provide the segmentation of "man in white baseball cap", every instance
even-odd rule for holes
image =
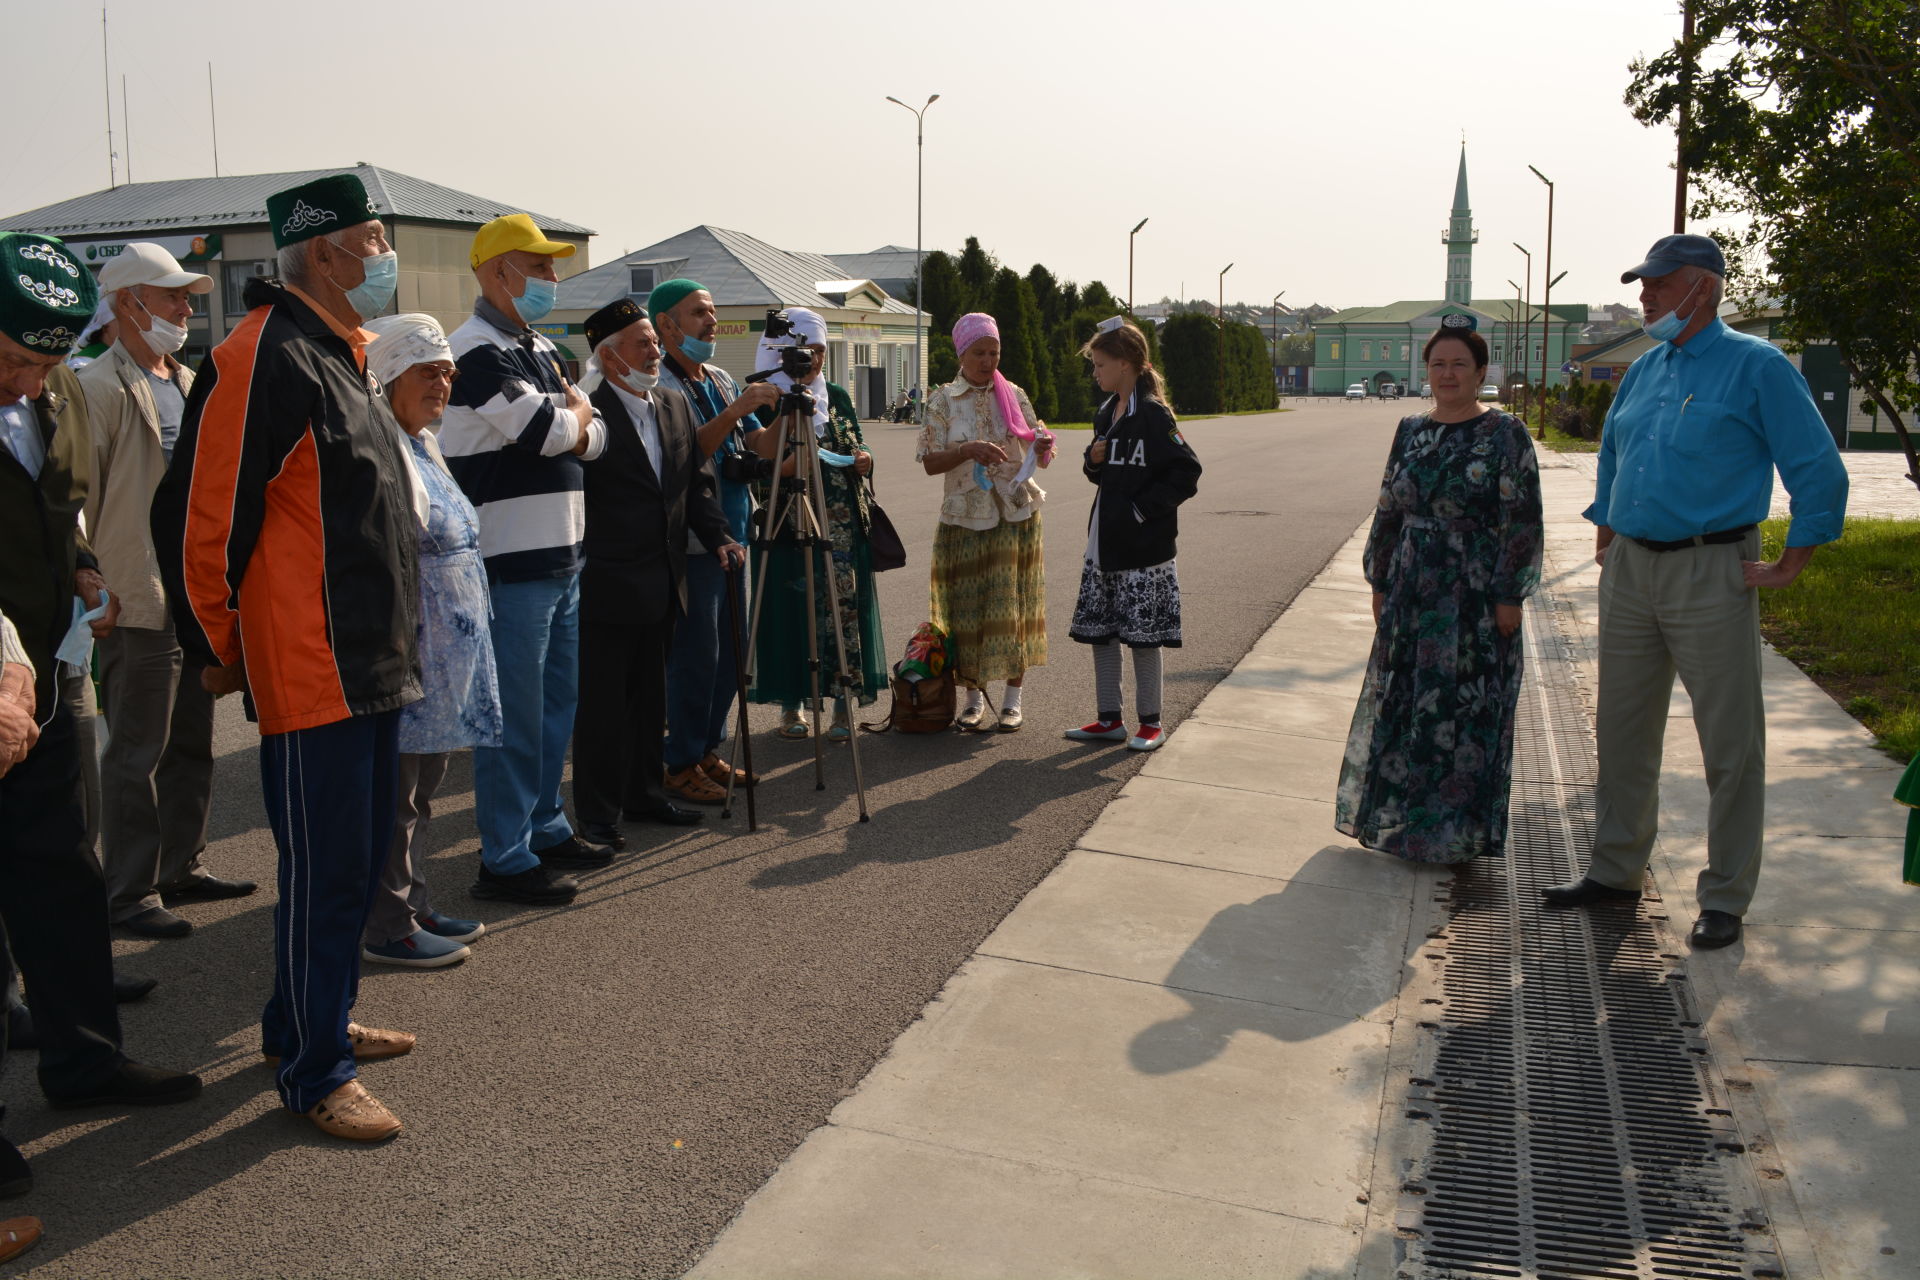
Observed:
[[[179,938],[191,932],[191,922],[167,909],[169,900],[239,897],[256,891],[253,882],[224,880],[208,874],[198,861],[206,843],[212,772],[213,696],[202,687],[200,666],[184,659],[170,618],[148,521],[152,498],[171,458],[193,379],[174,355],[186,342],[193,298],[213,290],[211,277],[185,270],[169,251],[153,243],[132,243],[100,270],[99,284],[117,322],[117,340],[107,353],[80,372],[93,434],[95,473],[85,514],[103,575],[120,602],[119,626],[100,646],[105,712],[111,730],[102,759],[101,855],[107,881],[110,920],[125,932],[147,938]]]

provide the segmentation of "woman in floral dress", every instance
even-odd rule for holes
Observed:
[[[499,745],[502,717],[490,627],[491,606],[475,511],[446,468],[430,428],[445,409],[455,370],[451,350],[438,322],[423,313],[373,318],[365,326],[377,335],[367,348],[368,366],[382,386],[404,439],[396,442],[409,466],[420,524],[419,559],[420,606],[417,638],[423,697],[400,711],[398,792],[393,843],[363,934],[363,961],[425,969],[459,963],[485,929],[481,921],[447,916],[431,906],[417,851],[431,816],[431,804],[455,750]]]
[[[1447,316],[1423,352],[1435,400],[1433,411],[1402,420],[1391,449],[1364,560],[1377,628],[1339,779],[1334,825],[1364,845],[1416,863],[1456,863],[1504,853],[1515,711],[1522,674],[1521,603],[1538,585],[1543,536],[1537,468],[1532,444],[1520,420],[1476,401],[1489,359],[1486,344],[1472,328],[1472,316]]]
[[[780,347],[797,344],[814,352],[813,373],[800,381],[814,399],[815,413],[809,434],[820,452],[826,531],[832,545],[830,563],[840,611],[838,629],[858,705],[871,705],[886,682],[885,654],[872,566],[870,497],[863,481],[873,467],[850,394],[824,377],[825,321],[810,309],[787,308],[793,341],[762,340],[758,363],[761,372],[778,367]],[[814,696],[808,664],[805,551],[793,538],[789,520],[757,569],[765,583],[755,642],[750,700],[782,706],[781,735],[804,739],[811,732],[801,709]],[[825,733],[829,741],[842,742],[852,735],[846,698],[833,696],[840,654],[829,612],[828,559],[817,557],[814,567],[815,613],[822,699],[834,699],[833,723]],[[780,440],[774,431],[764,431],[753,438],[753,448],[767,458],[775,457]],[[770,379],[786,391],[794,387],[784,373]],[[771,410],[757,411],[763,425],[774,425]],[[759,537],[763,515],[755,514],[754,533]]]

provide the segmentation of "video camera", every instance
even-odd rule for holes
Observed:
[[[812,374],[814,354],[811,349],[798,345],[790,345],[779,352],[781,362],[779,370],[795,381]],[[765,335],[768,340],[774,340],[795,335],[795,329],[784,309],[772,308],[767,311]]]

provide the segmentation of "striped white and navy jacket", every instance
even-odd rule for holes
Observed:
[[[584,429],[589,439],[585,459],[597,458],[605,446],[606,428],[597,413],[583,424],[566,407],[565,382],[554,343],[505,315],[483,298],[476,301],[475,314],[448,337],[457,371],[437,439],[449,469],[479,514],[481,550],[491,582],[518,582],[573,575],[580,570],[584,517],[582,456],[572,453]]]

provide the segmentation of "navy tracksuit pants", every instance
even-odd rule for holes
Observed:
[[[357,995],[362,933],[391,843],[397,792],[399,715],[398,710],[349,718],[332,724],[261,737],[260,761],[266,805],[278,852],[279,901],[275,909],[275,970],[273,991],[263,1014],[263,1051],[281,1059],[275,1083],[288,1109],[303,1113],[357,1074],[346,1027]]]

